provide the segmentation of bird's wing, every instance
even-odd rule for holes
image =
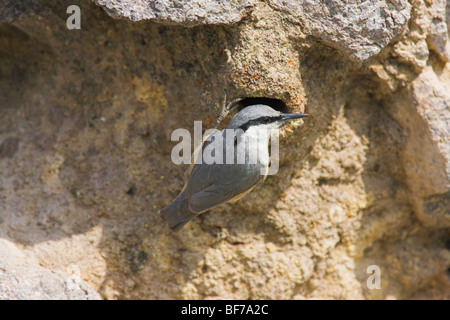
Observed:
[[[252,188],[264,177],[260,174],[248,175],[230,172],[229,176],[221,175],[222,177],[205,188],[189,196],[188,200],[189,202],[189,208],[191,211],[199,213],[210,209],[222,203],[227,202],[241,195]]]
[[[190,210],[194,212],[199,213],[210,209],[220,204],[233,199],[252,188],[263,177],[260,172],[261,164],[214,164],[208,165],[203,163],[194,165],[192,171],[185,189],[184,199],[188,200]],[[222,134],[223,141],[226,141],[225,131],[215,134]],[[226,157],[226,147],[224,143],[223,155]],[[203,146],[203,150],[210,142],[207,140]]]

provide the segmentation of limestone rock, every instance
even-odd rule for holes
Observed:
[[[304,25],[306,32],[318,37],[328,44],[340,50],[357,60],[365,60],[378,53],[394,38],[402,32],[410,17],[410,6],[407,0],[386,1],[382,0],[358,1],[333,1],[324,3],[319,1],[301,1],[271,0],[267,2],[273,7],[284,12],[285,17],[294,22]],[[177,23],[185,25],[229,23],[234,23],[240,21],[243,15],[258,4],[253,1],[237,1],[232,2],[212,0],[192,1],[181,2],[177,1],[130,1],[94,0],[97,4],[103,6],[110,15],[117,18],[126,18],[133,21],[144,20],[152,20],[160,22]],[[432,26],[433,34],[436,34],[436,45],[441,47],[443,21]]]
[[[134,1],[100,0],[93,0],[97,4],[103,6],[108,14],[115,18],[125,18],[132,21],[147,20],[152,20],[160,22],[176,23],[186,25],[211,24],[220,24],[234,23],[240,21],[252,1],[246,0],[231,1],[217,0],[183,1],[175,0],[165,1],[161,0],[149,1],[142,0]]]
[[[308,0],[304,1],[286,0],[271,0],[270,2],[274,7],[287,12],[305,26],[309,33],[320,38],[326,43],[342,51],[357,60],[365,60],[376,54],[402,32],[410,17],[410,6],[407,0],[386,1],[382,0],[356,1],[328,1]]]
[[[27,300],[95,300],[101,298],[90,286],[75,275],[70,276],[62,275],[29,262],[23,253],[11,243],[3,239],[0,239],[0,300],[12,299]]]

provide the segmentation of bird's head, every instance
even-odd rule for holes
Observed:
[[[243,109],[234,116],[227,128],[230,129],[242,129],[244,132],[251,128],[270,131],[278,129],[290,121],[308,116],[307,114],[301,113],[283,113],[274,109],[269,106],[260,104],[258,105],[252,105]]]

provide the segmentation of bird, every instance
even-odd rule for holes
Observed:
[[[269,159],[268,151],[270,134],[290,121],[308,116],[303,113],[283,113],[267,105],[261,104],[256,104],[244,108],[233,117],[225,130],[218,130],[207,139],[202,145],[201,152],[204,152],[211,143],[221,136],[223,144],[223,158],[226,158],[227,153],[233,152],[234,158],[231,164],[226,161],[222,163],[208,163],[204,158],[200,163],[195,162],[187,181],[180,193],[172,202],[160,211],[162,217],[173,231],[178,231],[193,218],[199,214],[227,202],[235,202],[251,191],[259,181],[263,180],[267,175]],[[238,161],[238,146],[245,146],[245,160]],[[226,139],[227,134],[238,132],[233,139]],[[248,139],[256,136],[261,137],[262,141],[256,142],[256,140]],[[257,157],[256,161],[251,161],[252,154]]]

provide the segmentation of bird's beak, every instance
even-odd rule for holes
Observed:
[[[283,122],[297,119],[305,117],[309,116],[307,115],[309,114],[299,113],[285,113],[280,116],[282,116],[281,121]]]

